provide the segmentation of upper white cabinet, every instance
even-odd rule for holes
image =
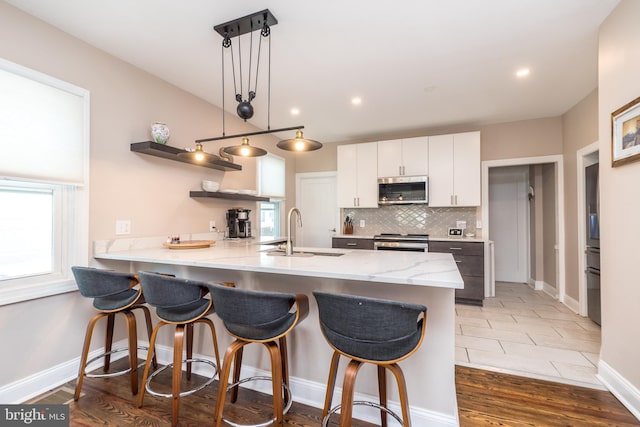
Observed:
[[[481,206],[481,172],[480,149],[480,132],[468,132],[456,134],[433,136],[429,138],[428,150],[429,170],[429,206],[436,207],[461,206]]]
[[[345,208],[353,207],[366,208],[378,208],[377,179],[377,157],[378,159],[377,143],[372,142],[371,143],[340,145],[337,148],[337,189],[338,207]]]
[[[427,175],[429,166],[428,159],[429,151],[428,147],[429,137],[417,137],[407,139],[384,141],[378,141],[378,177],[408,176],[419,175]]]

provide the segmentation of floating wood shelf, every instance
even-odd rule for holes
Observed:
[[[237,200],[258,201],[267,201],[271,200],[267,197],[263,197],[244,194],[234,193],[217,192],[197,191],[190,191],[190,197],[195,198],[216,198]]]
[[[243,166],[220,159],[213,162],[198,162],[185,158],[179,157],[178,154],[187,152],[186,150],[167,145],[156,143],[152,141],[145,141],[143,142],[131,143],[131,151],[180,162],[192,164],[198,166],[225,171],[241,171]]]

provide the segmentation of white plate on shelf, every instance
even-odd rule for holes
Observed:
[[[242,189],[238,190],[239,195],[240,194],[249,195],[256,195],[257,193],[257,191],[255,190],[245,189]]]

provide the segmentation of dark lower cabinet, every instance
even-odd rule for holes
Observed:
[[[429,252],[451,253],[456,261],[458,267],[464,283],[464,289],[457,289],[455,292],[455,299],[456,303],[475,305],[482,306],[484,297],[484,242],[478,242],[436,241],[429,240]]]
[[[336,237],[332,237],[332,248],[353,249],[359,249],[374,250],[374,244],[373,239],[365,238],[352,238]]]

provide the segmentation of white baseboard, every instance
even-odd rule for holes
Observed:
[[[42,394],[76,378],[80,360],[80,356],[71,360],[0,388],[0,402],[14,404],[21,403]],[[325,384],[298,378],[290,377],[290,386],[294,401],[320,409],[324,406]],[[418,426],[451,427],[458,426],[457,414],[453,416],[416,407],[410,407],[412,424]],[[353,411],[353,417],[375,424],[379,422],[379,411],[364,406],[354,406]],[[156,346],[156,355],[159,363],[165,365],[172,362],[173,352],[172,346]],[[271,384],[265,381],[243,383],[244,387],[267,394],[271,394]],[[271,376],[270,372],[243,365],[241,374],[242,378],[253,376]],[[205,376],[211,376],[212,372],[210,366],[205,364],[193,364],[193,373]],[[367,400],[376,401],[377,397],[356,393],[355,400]],[[399,402],[389,401],[389,408],[396,413],[401,414]],[[342,389],[337,387],[333,402],[340,402]],[[212,356],[194,354],[193,358],[199,358],[214,361]],[[113,361],[126,356],[126,352],[112,354]],[[113,344],[114,348],[127,346],[126,339]],[[105,350],[101,348],[90,353],[89,359],[100,354]],[[138,358],[146,358],[148,352],[140,349]],[[392,417],[388,417],[390,426],[400,426]],[[96,361],[88,370],[96,369],[101,366]],[[138,342],[142,346],[148,346],[148,343]]]
[[[558,296],[557,289],[553,286],[543,281],[537,281],[536,284],[536,290],[541,290],[548,295],[554,299],[558,300]]]
[[[639,421],[640,419],[640,390],[628,381],[604,361],[600,360],[598,364],[598,378],[609,390]]]
[[[0,402],[8,404],[19,404],[45,393],[70,381],[77,377],[80,360],[80,355],[78,357],[34,374],[4,386],[0,387]],[[104,352],[104,346],[89,353],[88,361]],[[124,347],[128,345],[126,339],[113,343],[113,348]],[[111,360],[114,361],[127,356],[126,352],[112,354]],[[90,365],[88,370],[98,369],[101,365],[98,361]]]
[[[563,303],[566,306],[575,313],[579,315],[579,302],[571,297],[565,294]]]

